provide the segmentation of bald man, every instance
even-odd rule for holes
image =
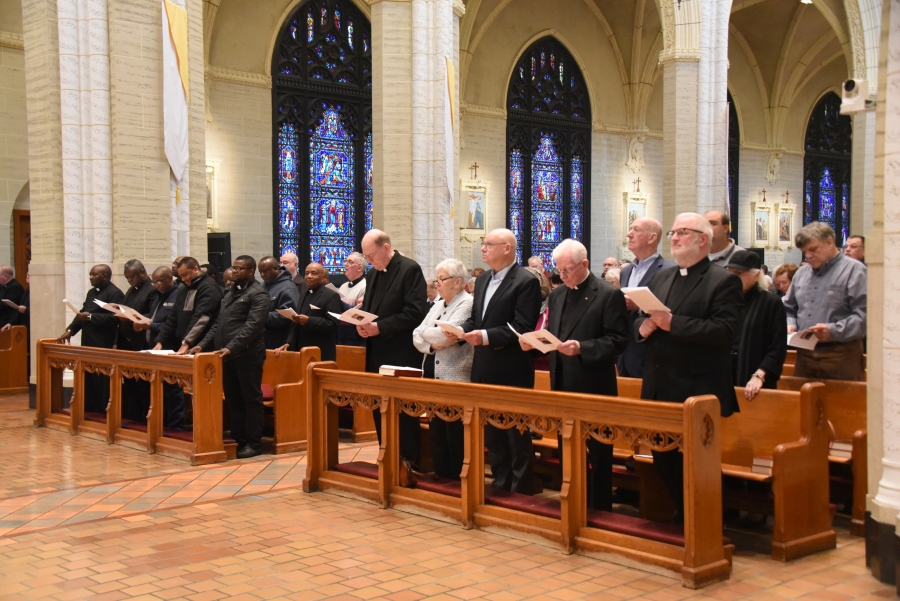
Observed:
[[[57,338],[56,343],[69,343],[72,336],[81,332],[81,345],[89,347],[112,348],[116,345],[119,325],[119,319],[112,313],[102,308],[93,301],[97,300],[107,303],[124,303],[125,297],[122,291],[111,282],[112,270],[107,264],[97,264],[90,269],[89,277],[91,286],[88,291],[82,308],[62,335]],[[108,376],[84,373],[84,412],[89,413],[105,413],[110,395]]]
[[[305,268],[305,280],[307,291],[299,302],[298,315],[293,316],[292,349],[297,350],[309,346],[318,346],[321,352],[321,361],[334,361],[336,357],[336,344],[337,322],[329,313],[341,314],[344,310],[339,293],[326,287],[327,273],[320,263],[312,263]]]
[[[366,275],[366,291],[361,309],[379,316],[376,321],[357,328],[358,333],[366,342],[366,372],[378,373],[380,365],[388,365],[418,367],[422,364],[422,356],[413,343],[412,332],[423,320],[427,312],[426,307],[427,298],[425,280],[420,266],[413,260],[403,256],[392,248],[390,236],[381,230],[373,229],[366,233],[361,242],[362,255],[373,266]],[[400,457],[414,467],[420,459],[420,428],[418,419],[400,412]],[[377,408],[373,413],[379,442],[381,438],[381,413]]]
[[[532,331],[538,320],[542,300],[539,280],[516,263],[516,239],[509,229],[496,229],[487,234],[481,247],[482,261],[491,268],[477,277],[471,317],[462,325],[466,342],[475,347],[471,376],[471,382],[530,388],[534,387],[534,364],[532,356],[521,348],[517,336],[508,328],[509,323],[520,333]],[[492,487],[525,494],[533,494],[533,447],[530,435],[521,433],[515,428],[504,430],[486,424],[484,437],[493,478]]]

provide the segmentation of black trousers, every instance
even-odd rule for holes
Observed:
[[[400,457],[410,462],[417,467],[421,459],[421,430],[419,416],[414,417],[401,412],[399,416],[399,435]],[[373,418],[379,445],[382,441],[381,413],[379,408],[373,411]]]
[[[109,376],[84,372],[84,411],[87,413],[101,413],[105,415],[110,397],[110,380]]]
[[[654,467],[664,483],[676,510],[683,514],[684,505],[683,486],[683,456],[677,449],[669,451],[651,451],[654,459]]]
[[[171,429],[180,430],[184,429],[185,413],[185,399],[183,390],[178,384],[170,384],[163,382],[163,412],[164,426]]]
[[[430,422],[429,429],[434,468],[434,472],[437,476],[448,479],[459,480],[464,458],[464,430],[462,420],[448,422],[435,416]]]
[[[612,479],[613,445],[603,444],[590,437],[587,441],[587,449],[591,465],[587,467],[589,475],[587,497],[587,508],[608,511],[612,511],[612,494],[613,488]],[[561,466],[563,458],[563,448],[562,437],[558,434],[558,446]]]
[[[521,433],[515,428],[503,430],[488,424],[485,428],[484,433],[485,445],[488,451],[488,460],[491,467],[493,478],[492,487],[528,495],[533,494],[533,461],[534,453],[532,440],[529,432]]]
[[[144,380],[129,378],[124,378],[122,385],[122,418],[140,422],[146,422],[147,416],[150,406],[150,382]]]
[[[265,359],[265,347],[261,343],[259,347],[236,358],[228,354],[223,360],[223,383],[225,398],[229,405],[231,418],[231,435],[240,447],[246,445],[259,449],[261,442],[264,420],[264,409],[261,385],[263,366]]]

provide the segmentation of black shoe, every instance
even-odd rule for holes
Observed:
[[[247,444],[239,448],[235,456],[239,459],[250,458],[256,456],[260,454],[259,448]]]

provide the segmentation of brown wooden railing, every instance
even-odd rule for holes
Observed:
[[[718,400],[712,396],[690,398],[683,404],[663,403],[411,378],[393,378],[338,370],[334,362],[310,364],[306,380],[309,419],[308,464],[304,491],[335,490],[366,498],[383,507],[412,507],[445,516],[469,528],[502,527],[541,536],[559,544],[564,552],[611,553],[633,561],[678,572],[684,585],[694,588],[730,577],[730,551],[722,537],[721,436]],[[617,528],[628,517],[587,509],[587,492],[585,442],[589,437],[608,444],[623,441],[655,450],[680,449],[684,454],[685,508],[683,529],[630,518],[634,529]],[[543,511],[532,512],[515,509],[515,493],[501,493],[485,487],[484,428],[488,423],[502,429],[517,428],[555,437],[559,432],[563,441],[563,480],[558,502],[521,495],[525,500],[543,503]],[[463,421],[465,437],[464,462],[459,483],[437,482],[446,492],[429,491],[423,478],[415,489],[399,487],[398,427],[400,411],[412,416],[439,416],[448,421]],[[383,438],[376,465],[339,464],[337,412],[341,406],[380,410]]]
[[[23,326],[16,326],[0,333],[0,395],[8,395],[28,392],[28,381],[27,370],[28,354],[27,329]]]
[[[165,356],[117,350],[58,344],[52,338],[37,342],[37,405],[35,425],[61,429],[69,432],[165,455],[188,459],[195,465],[225,461],[227,457],[223,439],[223,419],[222,360],[215,353],[203,353],[192,356]],[[191,391],[193,406],[193,433],[165,432],[163,425],[163,382],[178,385]],[[132,378],[150,382],[150,408],[145,429],[122,428],[122,378]],[[84,376],[85,372],[110,376],[110,395],[105,414],[100,421],[85,419],[84,404]],[[68,411],[63,409],[62,382],[65,368],[74,371],[73,397]]]

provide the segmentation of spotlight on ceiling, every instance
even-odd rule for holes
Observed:
[[[804,4],[812,4],[812,0],[799,0]]]

